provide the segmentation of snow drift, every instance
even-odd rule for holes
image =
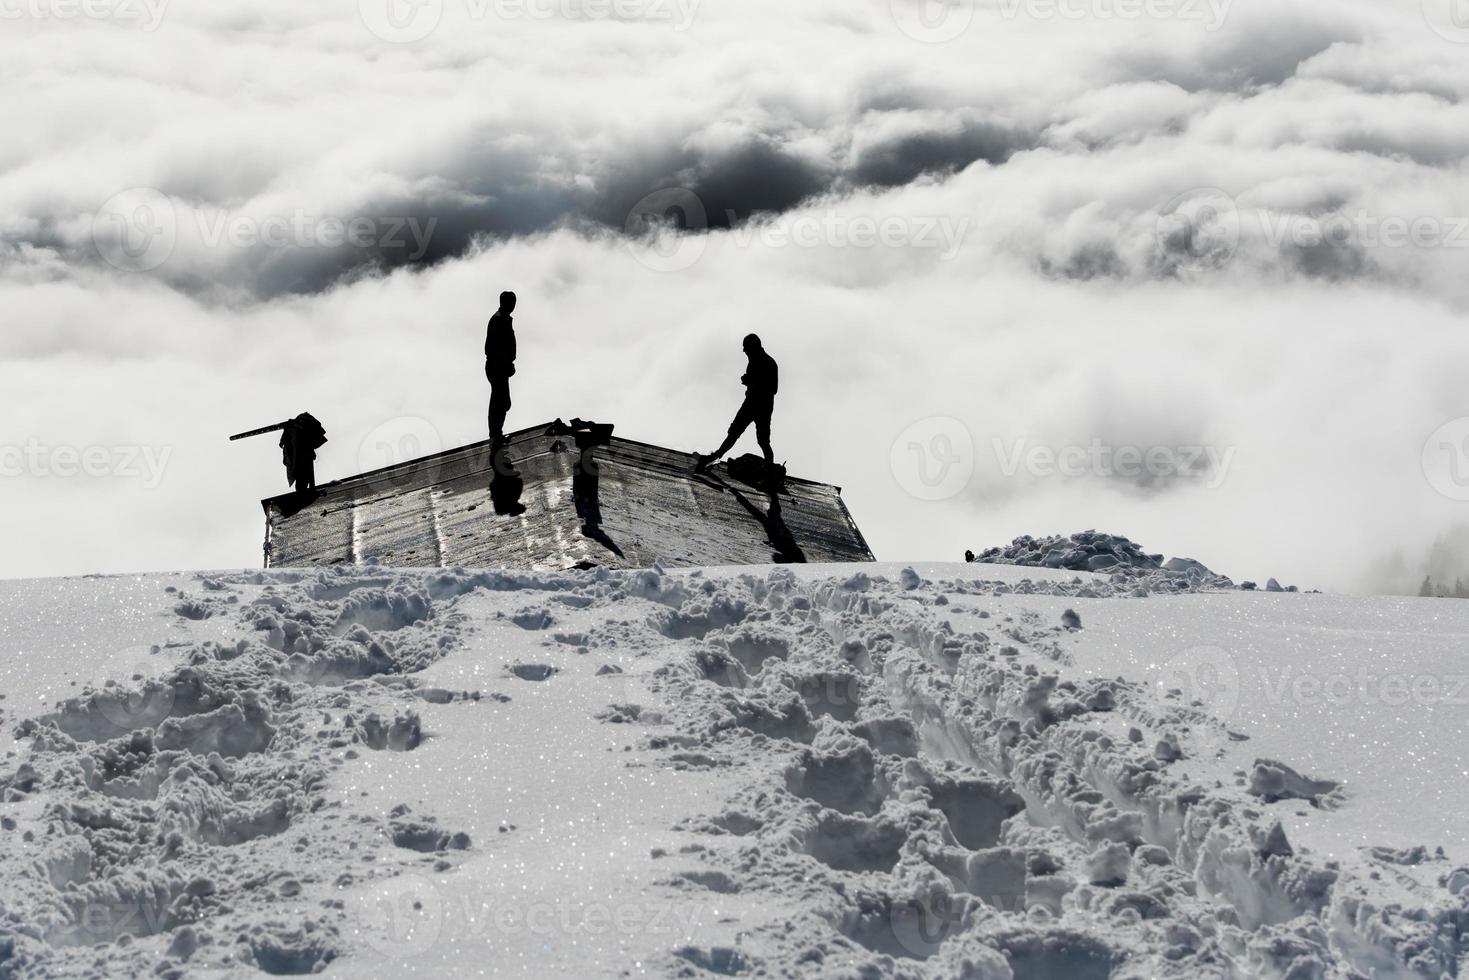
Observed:
[[[1265,594],[1149,595],[1136,578],[972,565],[565,573],[361,570],[279,571],[73,584],[92,596],[119,591],[97,630],[77,663],[59,587],[29,582],[7,590],[6,759],[0,771],[0,976],[297,974],[469,976],[784,975],[1005,978],[1459,976],[1466,957],[1469,881],[1463,836],[1413,842],[1379,824],[1365,837],[1375,775],[1343,777],[1357,732],[1344,711],[1335,756],[1276,735],[1203,685],[1162,683],[1168,672],[1118,670],[1118,635],[1137,649],[1202,625],[1222,633],[1239,610],[1304,622],[1327,597]],[[1376,629],[1407,644],[1432,614],[1454,638],[1469,630],[1455,606],[1430,600],[1381,600]],[[1449,782],[1425,762],[1422,787]],[[1416,751],[1399,731],[1399,758]]]

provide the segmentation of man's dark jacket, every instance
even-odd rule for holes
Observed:
[[[747,388],[747,396],[750,400],[763,402],[772,401],[778,390],[778,367],[774,359],[763,350],[757,350],[749,354],[749,364],[747,372],[741,379]]]
[[[509,377],[514,375],[517,350],[512,315],[498,312],[488,322],[485,346],[486,366],[486,375],[493,377]]]

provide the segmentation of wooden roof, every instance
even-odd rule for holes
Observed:
[[[798,561],[825,562],[873,561],[873,557],[834,486],[787,477],[774,509],[768,492],[738,478],[724,462],[704,474],[693,473],[694,456],[618,437],[587,451],[587,464],[571,435],[553,435],[542,426],[510,435],[504,454],[512,465],[492,474],[487,441],[322,485],[309,495],[289,494],[262,501],[267,523],[265,558],[267,567],[305,567],[334,564],[446,567],[503,567],[550,569],[599,566],[648,568],[658,559],[668,566],[714,566]]]

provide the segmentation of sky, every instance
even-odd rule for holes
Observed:
[[[330,434],[316,467],[322,482],[486,436],[482,333],[501,289],[517,291],[520,351],[511,428],[575,416],[610,421],[627,437],[692,450],[713,448],[740,403],[741,337],[755,330],[782,367],[773,443],[792,473],[837,484],[879,559],[952,559],[1017,537],[1100,528],[1234,576],[1346,591],[1414,591],[1424,574],[1469,569],[1469,10],[1458,0],[465,0],[0,0],[0,126],[0,392],[0,577],[258,566],[264,529],[258,501],[287,489],[273,438],[229,444],[227,435],[310,410]]]

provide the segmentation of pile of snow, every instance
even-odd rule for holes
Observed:
[[[787,566],[742,570],[539,573],[350,569],[249,572],[156,583],[152,602],[101,578],[84,584],[119,604],[83,633],[131,644],[148,627],[158,642],[88,665],[94,680],[61,700],[78,656],[70,601],[42,582],[0,591],[0,636],[29,637],[0,674],[27,703],[2,719],[9,748],[0,772],[0,977],[207,975],[225,970],[382,976],[844,976],[924,978],[1457,976],[1469,945],[1469,851],[1463,838],[1409,841],[1388,828],[1364,837],[1353,814],[1365,792],[1335,771],[1360,753],[1359,711],[1347,711],[1312,766],[1291,757],[1303,740],[1217,715],[1221,660],[1205,675],[1118,671],[1116,653],[1260,619],[1252,610],[1328,601],[1320,596],[1185,595],[1141,599],[1110,577],[966,567]],[[1422,607],[1377,605],[1366,611],[1368,647],[1420,639]],[[1413,794],[1454,788],[1400,729],[1398,756],[1420,758]],[[1347,648],[1347,629],[1315,630],[1331,653]],[[1360,838],[1329,857],[1301,841]],[[1469,608],[1461,622],[1443,610],[1445,635],[1469,633]],[[1293,634],[1282,639],[1304,659],[1309,647]]]
[[[1202,563],[1190,558],[1176,557],[1165,560],[1162,554],[1149,554],[1126,537],[1088,530],[1065,537],[1060,535],[1038,538],[1027,535],[1016,538],[1010,545],[990,548],[970,560],[975,562],[1104,573],[1134,581],[1137,588],[1146,592],[1190,592],[1236,588],[1233,580],[1210,569]],[[1267,584],[1266,591],[1297,591],[1295,587],[1283,588],[1272,577]],[[1238,587],[1248,591],[1256,589],[1254,582],[1244,582]]]

